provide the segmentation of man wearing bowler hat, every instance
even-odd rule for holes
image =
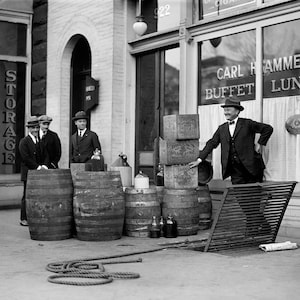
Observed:
[[[46,115],[42,115],[38,118],[39,120],[39,127],[40,125],[39,136],[40,144],[44,146],[46,149],[49,155],[49,163],[48,167],[51,169],[55,169],[58,168],[58,163],[61,157],[61,143],[57,133],[49,129],[50,123],[52,122],[52,118]]]
[[[27,221],[26,206],[25,197],[26,193],[27,177],[28,170],[35,170],[48,169],[47,165],[49,164],[49,158],[48,154],[46,150],[39,142],[38,136],[39,130],[39,122],[38,117],[34,116],[30,117],[26,125],[28,129],[29,133],[26,137],[22,138],[19,144],[19,150],[21,158],[21,179],[24,183],[23,196],[21,202],[21,206],[20,225],[24,226],[28,226]]]
[[[101,152],[101,146],[98,137],[96,133],[87,129],[87,123],[88,117],[84,111],[78,111],[73,118],[73,120],[78,130],[73,134],[71,139],[72,145],[72,155],[71,162],[76,163],[84,163],[91,159],[95,150],[97,149]]]
[[[221,143],[221,153],[222,175],[224,179],[230,176],[232,184],[244,184],[249,183],[262,182],[265,165],[264,164],[261,154],[262,147],[266,145],[274,129],[270,125],[239,117],[239,113],[244,110],[244,107],[240,105],[240,102],[227,98],[224,105],[220,106],[224,109],[224,114],[227,121],[218,127],[212,138],[208,141],[203,149],[199,153],[199,158],[195,161],[190,163],[190,167],[198,166],[212,151],[216,147]],[[249,212],[247,215],[247,208],[242,207],[249,222],[251,222]],[[255,136],[257,132],[260,136],[257,143],[255,145]],[[266,227],[268,227],[267,223],[264,221]]]

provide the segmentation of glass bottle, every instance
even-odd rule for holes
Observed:
[[[160,226],[160,236],[163,237],[164,236],[165,224],[163,216],[162,217],[161,215],[159,224]]]
[[[160,236],[160,227],[158,222],[157,221],[156,216],[152,216],[152,220],[150,228],[150,237],[153,238],[159,238]]]
[[[164,179],[163,166],[160,164],[158,164],[157,182],[157,186],[164,186]]]
[[[164,235],[166,238],[176,238],[178,234],[177,231],[177,223],[171,215],[168,215],[165,226],[165,230]]]

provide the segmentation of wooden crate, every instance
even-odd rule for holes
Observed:
[[[168,115],[163,117],[163,136],[165,140],[188,140],[199,139],[200,136],[199,131],[199,115],[195,114],[187,114],[185,115]]]
[[[160,139],[159,151],[160,163],[166,165],[186,164],[197,159],[199,154],[199,140],[174,141]]]
[[[187,165],[175,165],[167,166],[167,164],[164,168],[164,184],[165,188],[172,189],[193,189],[197,188],[198,184],[198,169],[196,168],[191,168]]]

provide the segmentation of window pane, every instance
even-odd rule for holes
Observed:
[[[264,45],[264,59],[263,63],[264,83],[264,98],[284,97],[287,96],[299,95],[300,89],[300,30],[299,32],[300,24],[300,20],[298,20],[289,22],[267,27],[263,29]]]
[[[0,61],[0,97],[2,100],[0,104],[0,122],[2,125],[0,128],[1,141],[0,148],[0,157],[1,161],[0,166],[0,174],[8,174],[20,172],[20,164],[19,151],[17,151],[19,142],[24,135],[24,125],[25,103],[25,83],[26,65],[23,63],[17,63]]]
[[[256,45],[255,40],[255,30],[249,31],[205,41],[200,46],[200,85],[200,90],[199,105],[204,105],[224,102],[224,98],[229,97],[241,101],[255,99],[255,49]]]
[[[19,24],[11,23],[0,21],[0,41],[1,39],[0,48],[0,55],[22,56],[26,56],[26,25],[24,24]]]
[[[175,27],[179,26],[180,22],[180,6],[181,0],[159,0],[155,1],[142,1],[142,14],[145,18],[145,22],[147,23],[148,27],[146,34],[166,30]]]
[[[241,9],[250,7],[248,6],[251,5],[255,5],[257,0],[205,0],[200,0],[200,14],[203,18],[208,17],[223,15],[229,13],[231,14],[238,13]]]
[[[155,126],[155,91],[156,93],[155,84],[155,53],[151,54],[140,56],[140,67],[138,71],[139,81],[140,85],[139,94],[139,112],[140,114],[138,127],[139,129],[138,135],[139,133],[138,151],[148,151],[153,150],[153,142],[156,135]]]
[[[168,50],[165,51],[165,73],[164,77],[165,81],[164,94],[164,115],[178,114],[179,110],[179,88],[180,56],[180,51],[178,47],[174,49]]]

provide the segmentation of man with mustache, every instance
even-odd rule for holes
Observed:
[[[245,108],[238,101],[234,101],[227,97],[223,106],[224,110],[224,114],[227,121],[218,127],[212,138],[208,141],[203,149],[199,153],[199,158],[195,161],[189,164],[191,168],[199,165],[212,151],[216,147],[221,143],[221,153],[222,175],[224,179],[230,176],[232,184],[245,184],[249,183],[262,182],[265,165],[261,155],[262,149],[267,143],[274,130],[270,125],[239,117],[239,113]],[[247,223],[253,222],[253,218],[249,213],[249,209],[240,203],[241,207],[246,215]],[[270,229],[266,220],[261,215],[265,229]],[[255,145],[255,136],[257,133],[261,135]],[[257,208],[259,204],[254,198],[253,206]]]

